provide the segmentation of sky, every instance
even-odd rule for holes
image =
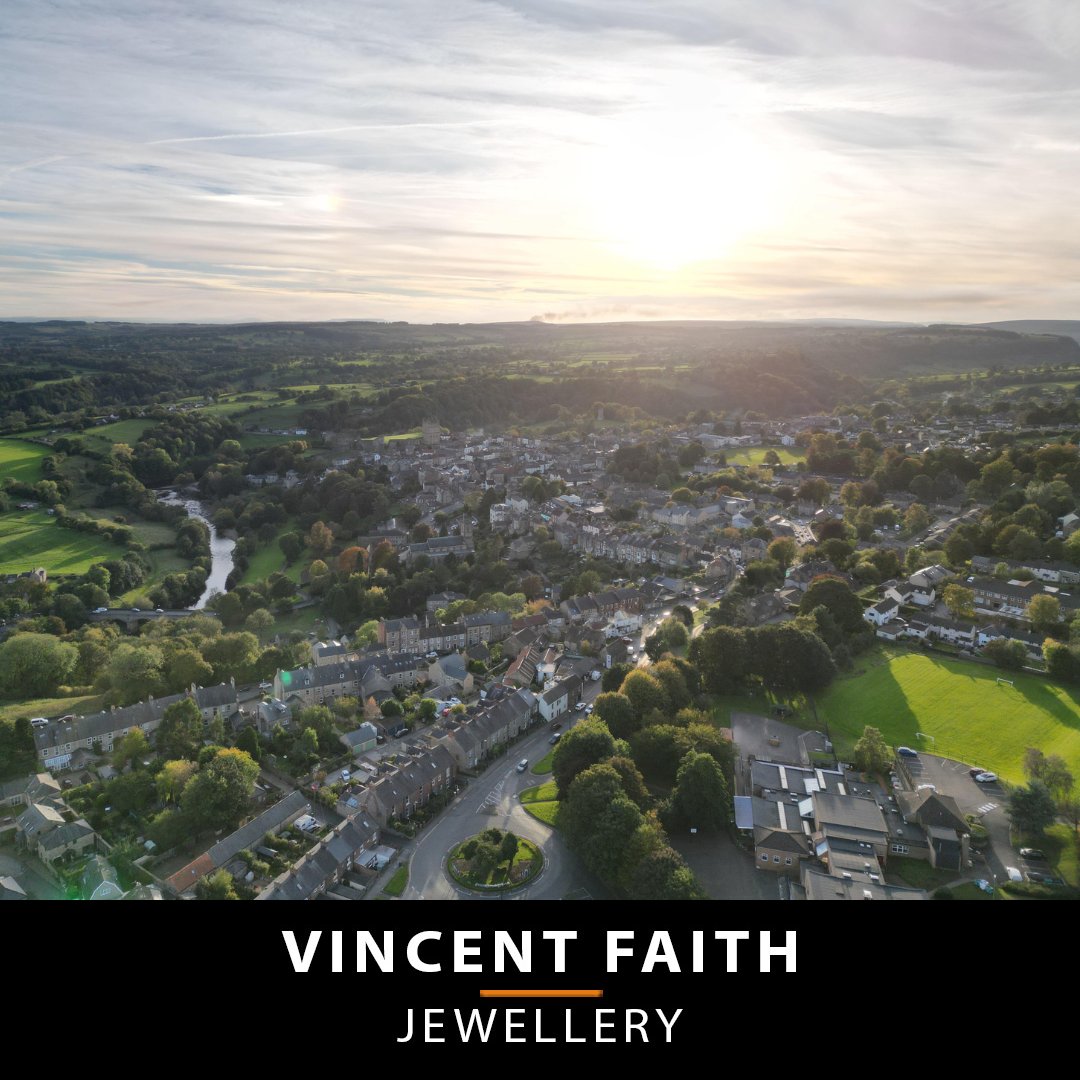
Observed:
[[[186,321],[381,318],[414,322],[841,317],[929,322],[1080,317],[1080,5],[1073,0],[577,0],[317,0],[301,4],[237,0],[4,0],[0,31],[0,315]]]

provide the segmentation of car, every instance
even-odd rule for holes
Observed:
[[[450,697],[447,701],[451,707],[462,703],[460,699],[456,697]]]
[[[48,720],[42,717],[38,717],[30,719],[30,724],[35,727],[42,727],[48,725]]]
[[[550,737],[549,742],[551,745],[555,745],[560,741],[562,734],[561,732],[556,732]]]
[[[993,886],[987,879],[978,879],[975,883],[978,888],[984,892],[992,895],[995,891]]]
[[[590,703],[585,710],[586,715],[592,715],[594,708],[594,704]]]
[[[558,731],[562,726],[561,722],[555,721],[550,725],[552,731]]]
[[[523,758],[518,763],[515,770],[519,773],[523,773],[526,769],[529,763],[527,758]]]
[[[342,782],[349,782],[351,778],[351,774],[349,770],[346,769],[342,771],[341,778]]]
[[[74,713],[63,715],[57,719],[56,723],[70,723],[75,722],[78,718]]]
[[[1024,880],[1020,870],[1015,867],[1008,866],[1004,868],[1010,881],[1015,882],[1021,882]]]
[[[575,711],[579,712],[583,711],[587,708],[587,704],[584,702],[578,702],[575,706]]]
[[[441,715],[444,716],[449,716],[453,710],[448,706],[442,710]]]
[[[992,783],[997,782],[998,778],[997,775],[991,772],[986,772],[978,774],[974,779],[978,783]]]
[[[158,607],[154,609],[156,613],[164,613],[164,609],[159,607]]]
[[[101,606],[103,607],[98,607],[94,609],[93,614],[103,614],[108,612],[108,607]]]
[[[385,744],[385,736],[381,735],[382,734],[377,734],[376,739],[377,744]]]
[[[1019,853],[1022,858],[1031,861],[1046,861],[1046,854],[1040,849],[1032,848],[1021,848]]]
[[[1050,875],[1037,871],[1029,871],[1025,874],[1027,882],[1038,884],[1051,884],[1055,879]]]
[[[905,746],[899,746],[897,749],[897,754],[901,756],[916,758],[919,756],[917,751]]]
[[[399,737],[408,733],[408,725],[401,723],[391,729],[390,734],[395,737]]]
[[[974,778],[988,771],[982,767],[973,767],[969,769],[969,777]]]
[[[936,787],[932,784],[921,784],[917,786],[917,791],[928,790],[928,791],[936,793]]]

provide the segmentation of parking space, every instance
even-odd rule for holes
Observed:
[[[952,797],[963,815],[974,815],[987,830],[989,844],[984,853],[973,852],[974,869],[996,881],[1006,880],[1006,866],[1019,866],[1019,857],[1011,843],[1010,826],[1005,810],[1007,803],[1005,791],[1000,781],[981,783],[972,778],[972,764],[921,752],[917,758],[905,757],[900,759],[914,790],[928,783],[940,794]]]

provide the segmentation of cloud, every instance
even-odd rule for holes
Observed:
[[[345,317],[352,314],[431,320],[724,317],[846,315],[945,319],[1066,316],[1080,301],[1077,227],[1069,210],[1076,187],[1080,10],[1063,0],[896,0],[884,9],[853,0],[673,1],[527,0],[405,0],[356,4],[323,0],[293,10],[262,0],[177,5],[160,0],[11,0],[0,45],[0,220],[0,315],[115,315],[149,309],[161,318]]]

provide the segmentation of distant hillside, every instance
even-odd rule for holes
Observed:
[[[1080,321],[1066,320],[1014,320],[990,323],[978,324],[989,328],[1006,330],[1026,334],[1037,334],[1066,336],[1080,342]]]

